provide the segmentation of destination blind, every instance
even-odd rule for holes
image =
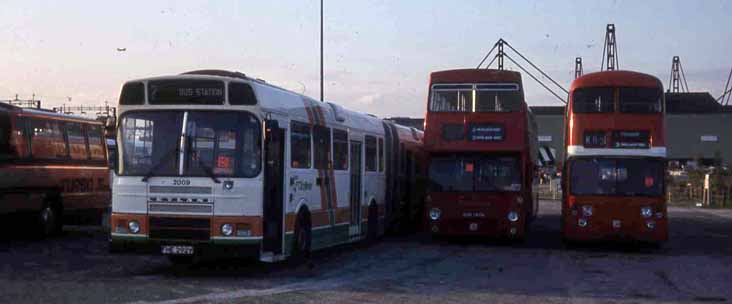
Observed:
[[[204,105],[220,105],[224,103],[225,95],[224,82],[215,80],[184,80],[178,79],[176,80],[166,80],[150,81],[148,84],[148,99],[150,104],[157,105],[189,104]]]

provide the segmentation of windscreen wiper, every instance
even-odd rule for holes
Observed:
[[[166,152],[156,165],[151,168],[143,177],[141,181],[143,182],[147,182],[149,178],[153,176],[158,169],[162,166],[162,164],[166,163],[169,158],[173,155],[175,155],[178,151],[179,153],[178,147],[174,147],[174,148]]]

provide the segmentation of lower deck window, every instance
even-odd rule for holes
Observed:
[[[433,157],[429,167],[430,190],[434,192],[512,192],[521,190],[521,177],[520,162],[517,156],[473,156],[449,155],[445,156]]]
[[[645,159],[588,158],[571,160],[570,167],[570,190],[573,195],[604,195],[627,196],[662,196],[665,174],[663,160]]]

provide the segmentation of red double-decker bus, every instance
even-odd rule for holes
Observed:
[[[521,73],[505,70],[473,69],[461,69],[433,72],[430,78],[428,104],[425,125],[424,142],[429,164],[428,172],[429,182],[426,204],[428,228],[435,235],[475,235],[521,239],[525,235],[527,223],[537,214],[537,203],[532,194],[532,184],[537,156],[536,124],[524,98]]]
[[[655,76],[629,71],[606,71],[581,76],[572,83],[565,121],[565,159],[562,179],[563,197],[561,222],[563,239],[567,241],[603,240],[609,239],[630,240],[659,243],[668,239],[665,193],[666,151],[665,138],[663,88],[661,82]]]

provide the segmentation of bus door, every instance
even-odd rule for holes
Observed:
[[[351,213],[349,234],[352,238],[360,236],[361,232],[361,211],[362,175],[362,145],[360,142],[350,141],[350,192],[350,215]]]
[[[283,199],[284,175],[284,146],[285,130],[280,128],[278,122],[273,120],[266,121],[265,148],[265,159],[263,207],[264,236],[263,241],[263,252],[271,252],[276,255],[282,254],[284,230],[283,223],[284,212]]]

